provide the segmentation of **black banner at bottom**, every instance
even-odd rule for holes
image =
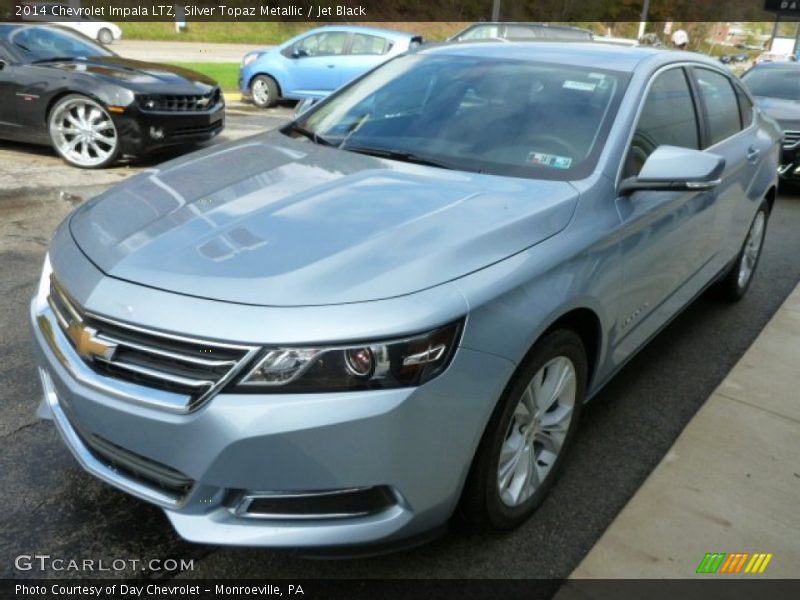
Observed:
[[[571,600],[748,600],[767,597],[771,600],[795,600],[800,597],[800,580],[779,580],[699,577],[691,580],[533,580],[529,579],[419,580],[221,580],[196,579],[174,580],[48,579],[0,580],[0,598],[62,600],[173,599],[223,600],[288,598],[308,600],[421,600],[429,598],[463,600],[536,600],[540,599]]]

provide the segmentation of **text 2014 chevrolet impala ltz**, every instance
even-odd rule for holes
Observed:
[[[762,115],[743,86],[715,63],[698,55],[641,48],[539,43],[441,45],[398,57],[343,88],[282,129],[196,153],[137,176],[82,205],[57,228],[30,313],[44,392],[40,414],[50,416],[78,461],[94,476],[162,508],[180,535],[196,542],[305,548],[404,542],[440,528],[459,507],[474,523],[501,531],[521,524],[545,498],[576,432],[581,408],[655,333],[712,283],[732,301],[744,295],[754,275],[776,189],[780,134],[775,122]]]

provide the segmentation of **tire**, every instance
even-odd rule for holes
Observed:
[[[277,104],[279,97],[278,86],[274,79],[267,75],[257,75],[251,82],[250,90],[252,100],[255,106],[262,108],[269,108],[273,107]]]
[[[525,522],[542,502],[553,485],[575,432],[586,393],[588,366],[585,350],[579,336],[571,330],[556,330],[542,338],[531,350],[496,407],[483,435],[466,482],[460,508],[467,520],[480,528],[492,531],[505,531],[513,529]],[[536,416],[531,427],[529,407],[537,405],[528,392],[538,390],[541,397],[547,398],[546,390],[564,375],[562,393],[544,413]],[[530,460],[532,450],[536,465]],[[531,473],[537,477],[538,483],[531,478]]]
[[[77,94],[71,94],[59,100],[52,108],[48,116],[48,131],[53,148],[68,164],[81,168],[103,168],[116,161],[120,152],[120,140],[113,120],[107,111],[100,104],[88,97]]]
[[[757,210],[744,241],[741,249],[731,269],[720,282],[718,288],[722,299],[729,302],[737,302],[745,295],[750,286],[761,255],[769,216],[769,207],[765,200]]]
[[[97,35],[97,41],[104,45],[109,45],[113,43],[114,39],[113,33],[107,28],[101,28]]]

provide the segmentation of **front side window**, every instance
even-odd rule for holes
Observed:
[[[588,173],[599,153],[629,76],[616,72],[497,58],[418,54],[400,57],[382,66],[304,115],[297,124],[325,141],[342,149],[376,155],[390,153],[395,157],[405,155],[435,163],[446,168],[525,177],[567,180]]]
[[[309,36],[300,41],[296,46],[295,50],[299,55],[311,57],[318,56],[338,55],[343,53],[347,37],[346,32],[327,32]]]
[[[357,55],[381,55],[387,52],[391,45],[386,39],[378,36],[357,33],[353,35],[351,45],[350,54]]]
[[[710,135],[709,146],[713,145],[737,133],[741,130],[740,114],[738,101],[730,80],[724,75],[707,69],[697,68],[695,72],[701,97],[703,99],[707,115]]]
[[[682,68],[675,68],[658,75],[649,90],[633,136],[623,172],[624,177],[637,176],[650,154],[663,144],[699,150],[699,128],[694,104],[688,82]]]
[[[469,29],[456,37],[457,41],[481,40],[486,39],[490,39],[499,37],[499,27],[495,25],[479,25]]]

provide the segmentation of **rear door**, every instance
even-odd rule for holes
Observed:
[[[386,60],[388,54],[394,45],[393,41],[381,36],[362,33],[353,33],[345,56],[342,61],[341,68],[341,81],[342,85],[363,74]]]
[[[757,174],[771,146],[771,141],[767,137],[759,138],[757,129],[753,124],[753,108],[745,93],[733,79],[726,74],[710,68],[694,67],[691,72],[705,117],[704,149],[725,158],[726,164],[720,183],[713,191],[718,208],[713,228],[709,232],[709,237],[719,254],[718,267],[722,267],[737,252],[756,209],[756,203],[760,201],[761,187],[753,184],[759,181]]]

